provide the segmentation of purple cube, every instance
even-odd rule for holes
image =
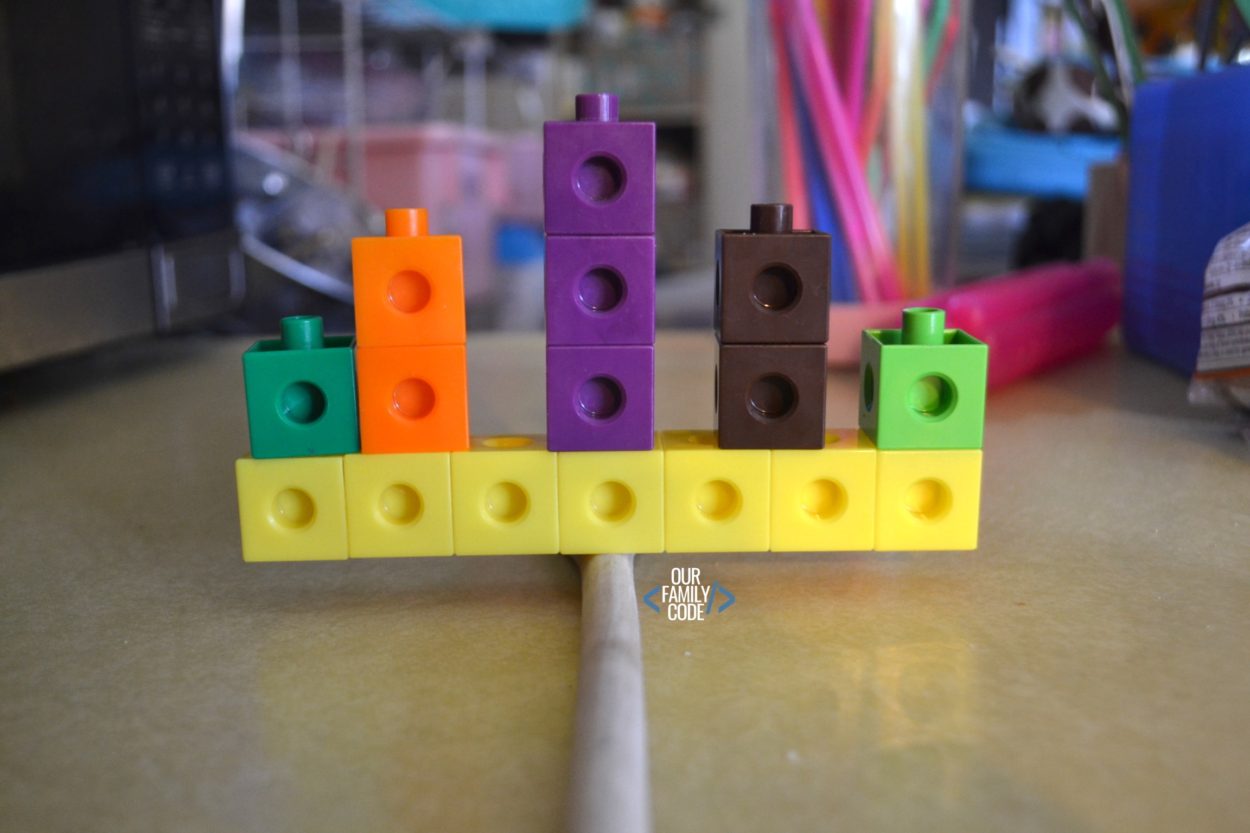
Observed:
[[[651,450],[654,442],[654,347],[650,346],[547,347],[547,417],[548,449],[558,451]]]
[[[655,238],[650,236],[557,236],[547,238],[545,301],[547,340],[548,345],[652,345],[655,339]]]
[[[617,117],[617,98],[610,93],[580,94],[576,99],[577,121],[544,123],[544,193],[545,231],[550,235],[651,235],[655,233],[655,124],[648,122],[618,122]]]

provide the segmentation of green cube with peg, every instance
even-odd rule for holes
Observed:
[[[978,449],[982,448],[988,360],[988,346],[962,330],[945,328],[945,311],[932,308],[905,308],[902,329],[864,330],[861,352],[859,426],[882,449]]]
[[[281,320],[281,338],[260,340],[243,354],[243,362],[251,451],[253,458],[275,458],[346,454],[359,451],[353,336],[325,337],[321,318],[316,316],[292,316]]]

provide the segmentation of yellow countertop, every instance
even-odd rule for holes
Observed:
[[[735,606],[702,622],[674,622],[641,608],[656,826],[663,831],[951,830],[1126,831],[1250,829],[1250,458],[1229,417],[1188,407],[1182,380],[1111,348],[1094,360],[991,395],[986,435],[981,549],[975,553],[651,556],[638,560],[639,592],[665,581],[672,567],[694,567],[736,594]],[[247,449],[239,341],[203,337],[141,344],[0,379],[0,830],[24,831],[557,831],[564,807],[576,678],[579,604],[576,566],[560,556],[245,565],[240,561],[232,462]],[[536,336],[470,338],[471,412],[475,433],[543,431],[542,337]],[[659,427],[711,426],[714,343],[708,335],[661,334],[657,350]],[[857,383],[852,373],[830,377],[829,424],[854,425]]]

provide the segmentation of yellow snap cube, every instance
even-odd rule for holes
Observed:
[[[526,435],[472,438],[469,451],[451,453],[453,535],[455,554],[460,555],[526,554],[559,554],[559,534],[557,504],[557,455],[547,450],[543,437]]]
[[[236,476],[243,558],[249,562],[343,560],[349,557],[343,475],[343,458],[339,456],[236,460]]]
[[[977,548],[981,477],[982,452],[978,450],[878,451],[876,550],[968,550]]]
[[[712,431],[670,431],[660,433],[664,455],[665,544],[668,552],[716,552],[765,551],[769,549],[769,505],[771,453],[767,450],[730,450],[717,448],[717,434]]]
[[[872,550],[875,542],[877,450],[869,437],[857,429],[826,430],[824,448],[819,450],[779,449],[772,451],[771,485],[771,550],[776,551],[807,551]]]
[[[453,555],[450,454],[435,453],[348,455],[343,458],[350,558],[383,557],[448,556]]]
[[[558,452],[558,475],[560,551],[569,554],[624,553],[656,553],[664,551],[664,509],[663,500],[664,456],[661,450],[647,451]]]

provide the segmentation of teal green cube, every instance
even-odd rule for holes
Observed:
[[[335,455],[358,452],[360,447],[358,423],[353,336],[324,337],[320,317],[298,316],[282,319],[283,338],[259,341],[244,353],[243,362],[251,451],[253,458],[275,458]]]
[[[865,330],[862,338],[859,426],[882,450],[925,449],[982,449],[987,378],[988,346],[962,330],[944,328],[944,311],[931,309],[905,309],[903,329]]]

